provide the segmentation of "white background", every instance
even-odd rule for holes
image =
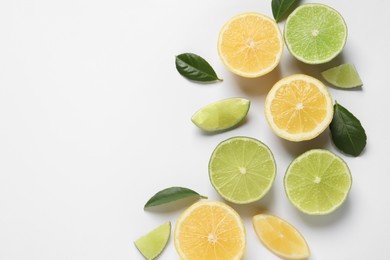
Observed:
[[[242,135],[257,138],[272,148],[278,167],[277,178],[271,191],[263,200],[249,205],[234,207],[244,219],[248,238],[245,260],[277,259],[259,243],[251,225],[251,217],[261,212],[273,213],[289,221],[305,235],[312,252],[312,260],[339,260],[388,259],[390,204],[389,130],[390,86],[388,81],[390,50],[388,12],[390,5],[387,0],[349,1],[325,0],[319,1],[338,9],[348,23],[349,37],[342,55],[332,62],[321,66],[308,66],[296,61],[286,49],[280,65],[271,73],[258,79],[245,79],[235,76],[225,69],[218,56],[216,46],[218,33],[223,24],[234,15],[248,11],[260,12],[272,16],[270,1],[204,0],[189,1],[181,0],[70,0],[64,1],[42,0],[1,0],[0,5],[0,260],[143,259],[132,243],[135,239],[169,219],[173,225],[185,206],[144,212],[143,205],[157,191],[172,186],[186,186],[217,200],[222,200],[209,183],[207,166],[210,154],[219,142],[233,136]],[[319,77],[318,72],[343,62],[355,63],[365,86],[360,90],[346,91],[330,88],[333,98],[354,113],[361,121],[368,135],[368,144],[362,155],[356,158],[341,154],[331,142],[328,131],[312,141],[298,144],[284,141],[273,134],[265,120],[263,108],[266,93],[278,79],[296,72]],[[326,148],[342,156],[348,163],[353,175],[353,186],[347,202],[330,216],[312,217],[299,213],[287,200],[282,183],[285,170],[292,159],[311,148]],[[236,96],[249,98],[252,103],[247,122],[236,129],[216,135],[205,135],[191,123],[190,118],[197,109],[213,101]],[[176,72],[174,56],[183,52],[194,52],[207,59],[224,82],[205,85],[187,81]],[[160,259],[178,259],[172,239]]]

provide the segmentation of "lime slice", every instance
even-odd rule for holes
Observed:
[[[322,215],[330,213],[337,209],[346,199],[351,187],[352,179],[348,166],[340,157],[326,150],[315,149],[307,152],[301,155],[292,162],[288,168],[284,180],[284,185],[287,196],[290,202],[301,211],[310,215]]]
[[[347,27],[345,22],[341,15],[335,10],[328,6],[320,4],[305,4],[297,8],[291,13],[287,19],[284,32],[285,42],[291,54],[300,61],[310,64],[320,64],[328,62],[337,56],[343,49],[347,39]]]
[[[161,254],[167,243],[170,236],[171,224],[172,223],[168,222],[161,225],[135,241],[135,245],[140,252],[146,259],[150,260],[154,259]]]
[[[248,112],[250,105],[250,101],[246,99],[242,98],[229,98],[212,103],[202,108],[193,115],[191,121],[197,126],[201,129],[208,132],[216,132],[226,130],[236,126],[245,118]]]
[[[261,142],[255,139],[247,137],[233,137],[222,142],[216,147],[210,159],[209,166],[209,174],[210,180],[214,188],[222,197],[228,201],[239,204],[244,204],[256,201],[262,198],[270,189],[274,181],[276,173],[276,166],[273,155],[269,148]]]
[[[321,73],[325,80],[333,85],[337,87],[344,88],[349,88],[360,87],[364,84],[363,83],[359,76],[358,72],[353,64],[343,64],[336,67],[328,69],[329,70],[324,71]]]

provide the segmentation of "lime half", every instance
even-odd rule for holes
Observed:
[[[336,67],[328,69],[329,70],[324,71],[321,73],[325,80],[335,86],[341,88],[348,88],[361,87],[363,84],[355,67],[353,64],[343,64]]]
[[[348,166],[340,157],[326,150],[318,149],[314,149],[302,154],[291,163],[287,170],[284,180],[285,191],[290,202],[301,211],[310,215],[322,215],[330,213],[337,209],[346,199],[351,187],[352,179]]]
[[[222,197],[228,201],[239,204],[244,204],[256,201],[262,198],[270,189],[274,181],[276,173],[276,164],[272,153],[266,145],[255,139],[247,137],[233,137],[222,142],[216,147],[210,159],[209,166],[209,174],[210,180],[214,188]]]
[[[172,223],[168,222],[161,225],[135,241],[135,245],[140,252],[146,259],[150,260],[154,259],[159,256],[165,247],[170,237],[171,224]]]
[[[305,4],[297,8],[291,13],[287,19],[284,32],[285,42],[291,54],[300,61],[310,64],[320,64],[328,62],[337,56],[343,49],[347,39],[347,27],[345,22],[341,15],[335,10],[328,6],[320,4]]]
[[[202,108],[193,115],[191,121],[197,126],[201,129],[208,132],[216,132],[226,130],[236,126],[245,118],[248,112],[250,105],[250,101],[246,99],[242,98],[229,98],[212,103]]]

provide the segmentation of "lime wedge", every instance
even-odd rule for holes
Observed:
[[[320,64],[325,63],[333,59],[341,52],[345,45],[347,38],[347,27],[345,22],[341,15],[335,10],[328,6],[320,4],[304,4],[294,10],[287,19],[284,31],[285,42],[291,54],[297,59],[305,63],[312,64]]]
[[[236,126],[245,118],[248,112],[250,105],[250,101],[246,99],[242,98],[229,98],[212,103],[202,108],[193,115],[191,121],[197,126],[201,129],[208,132],[216,132],[226,130]]]
[[[167,243],[170,236],[171,224],[172,223],[168,222],[161,225],[135,241],[135,245],[140,252],[146,259],[150,260],[154,259],[161,254]]]
[[[336,67],[328,69],[329,70],[324,71],[321,73],[325,80],[333,85],[337,87],[344,88],[349,88],[360,87],[364,84],[363,83],[359,76],[358,72],[353,64],[343,64]]]
[[[287,196],[290,202],[297,208],[304,213],[311,215],[322,215],[330,213],[337,209],[346,199],[351,187],[352,179],[348,166],[340,157],[326,150],[318,149],[313,149],[301,155],[292,162],[288,168],[284,180],[284,185]]]
[[[216,147],[210,159],[209,166],[209,175],[211,183],[215,189],[222,197],[228,201],[239,204],[244,204],[256,201],[262,198],[270,189],[274,181],[276,173],[276,164],[272,153],[266,145],[255,139],[247,137],[233,137],[222,142]]]

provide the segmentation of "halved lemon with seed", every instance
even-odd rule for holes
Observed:
[[[224,203],[216,201],[202,201],[194,204],[185,211],[179,218],[176,224],[174,235],[174,239],[175,247],[181,259],[186,260],[197,260],[201,259],[214,260],[220,259],[227,260],[237,260],[241,259],[244,253],[246,244],[246,235],[244,225],[242,219],[234,209]]]
[[[231,72],[244,77],[253,78],[261,76],[270,72],[279,64],[284,47],[282,34],[276,22],[267,16],[258,13],[251,12],[238,15],[232,18],[224,25],[219,34],[218,47],[219,56],[224,64]]]
[[[301,259],[307,259],[310,255],[310,251],[308,246],[304,238],[295,227],[290,224],[284,220],[278,217],[266,214],[260,214],[255,216],[254,216],[252,220],[255,231],[259,239],[270,251],[279,256],[285,259],[292,259],[296,260]]]
[[[333,102],[330,94],[326,87],[321,81],[309,76],[301,74],[297,74],[282,79],[275,84],[269,92],[266,98],[265,107],[265,114],[268,122],[273,131],[279,136],[287,140],[298,142],[315,138],[323,132],[329,125],[333,116]]]

